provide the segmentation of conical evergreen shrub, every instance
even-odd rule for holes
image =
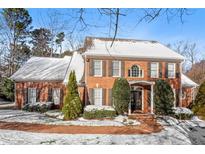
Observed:
[[[69,80],[67,86],[66,94],[64,98],[63,106],[62,111],[64,115],[64,119],[68,120],[75,119],[80,116],[80,115],[82,112],[82,105],[78,92],[78,88],[76,78],[75,72],[73,71],[72,70],[69,76]]]
[[[173,106],[174,98],[174,94],[171,87],[167,81],[163,80],[158,80],[155,82],[154,91],[154,99],[155,109],[155,113],[159,115],[172,115],[173,113]]]
[[[117,78],[114,83],[112,90],[112,97],[113,105],[115,109],[118,114],[125,114],[123,113],[128,112],[128,107],[130,99],[130,87],[128,81],[124,78]]]
[[[205,119],[205,82],[203,82],[200,86],[197,94],[193,104],[192,111],[197,115],[203,116]]]

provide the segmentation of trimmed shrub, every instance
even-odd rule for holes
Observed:
[[[95,111],[91,111],[87,112],[87,111],[83,113],[83,117],[86,119],[95,119],[108,118],[112,118],[116,116],[116,112],[115,111],[103,110],[99,110]]]
[[[205,82],[201,84],[199,88],[198,92],[192,106],[192,110],[194,113],[195,114],[204,118],[205,118]]]
[[[190,109],[182,107],[177,107],[175,108],[174,109],[174,117],[181,120],[189,120],[193,117],[193,113]]]
[[[51,110],[54,105],[53,103],[48,102],[44,103],[35,103],[27,104],[21,109],[29,112],[38,112],[43,113],[49,111],[47,110]]]
[[[112,95],[113,105],[117,113],[118,114],[122,115],[126,112],[128,112],[128,107],[130,100],[130,96],[131,92],[130,91],[130,87],[128,81],[124,78],[117,78],[114,83],[112,90]]]
[[[154,97],[155,109],[155,113],[159,115],[173,115],[173,106],[174,98],[174,94],[171,87],[167,81],[163,80],[158,80],[155,82],[154,91]]]
[[[67,120],[75,119],[80,116],[80,115],[82,112],[82,104],[78,93],[78,89],[75,73],[76,72],[72,71],[69,76],[69,80],[67,85],[67,89],[66,93],[67,92],[64,98],[63,106],[62,111],[64,115],[64,119]]]
[[[6,78],[2,78],[2,80],[0,84],[0,90],[2,95],[7,99],[11,101],[14,101],[14,88],[15,90],[14,86],[14,82],[8,78],[4,77]]]

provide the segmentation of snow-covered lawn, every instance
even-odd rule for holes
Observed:
[[[46,116],[45,114],[42,114],[34,112],[27,112],[19,110],[0,110],[0,121],[11,122],[18,122],[33,123],[40,124],[59,125],[69,125],[88,126],[116,126],[135,125],[139,125],[140,123],[139,121],[135,120],[128,119],[126,116],[119,116],[115,118],[112,120],[87,120],[82,118],[76,119],[78,120],[65,121],[58,119]],[[56,112],[51,113],[46,115],[54,115],[58,116],[59,113],[57,112]]]
[[[53,134],[39,133],[21,132],[23,131],[0,130],[0,144],[85,144],[132,144],[130,145],[139,144],[191,144],[190,140],[180,133],[178,133],[175,129],[171,128],[166,128],[166,129],[159,133],[155,133],[147,135],[99,135],[87,134],[83,135],[61,134]]]
[[[147,134],[131,135],[125,135],[89,134],[69,134],[39,133],[35,133],[19,131],[11,130],[0,130],[0,144],[192,144],[190,139],[190,135],[192,129],[197,127],[200,128],[205,128],[205,122],[195,117],[191,120],[180,121],[170,117],[163,117],[158,119],[158,121],[165,129],[158,133]],[[48,124],[71,124],[71,123],[59,120],[54,118],[50,118],[42,114],[36,113],[31,113],[22,111],[14,110],[0,110],[0,121],[23,122],[37,123]],[[120,122],[117,122],[117,120],[121,121],[123,118],[118,116],[112,124],[114,123],[118,125],[125,125]],[[110,125],[110,120],[104,120],[103,125]],[[92,121],[95,125],[103,122],[97,120],[97,122]],[[86,122],[86,124],[93,125],[93,124]],[[83,120],[82,118],[80,121],[81,125]]]

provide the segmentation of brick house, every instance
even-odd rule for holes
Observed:
[[[111,48],[112,38],[85,37],[84,47],[80,53],[75,52],[72,57],[60,58],[39,58],[35,57],[31,59],[11,77],[16,82],[16,104],[21,108],[26,103],[38,101],[42,102],[49,101],[54,101],[56,105],[62,106],[62,102],[65,91],[65,85],[67,82],[69,72],[72,70],[76,71],[79,88],[79,92],[84,105],[94,104],[95,105],[112,105],[112,87],[116,78],[123,77],[127,79],[131,88],[131,100],[129,109],[129,113],[136,111],[144,113],[154,113],[154,107],[153,96],[154,94],[153,87],[157,79],[163,79],[168,81],[173,89],[175,97],[174,106],[188,106],[194,97],[193,91],[198,85],[186,76],[182,74],[182,64],[184,60],[184,57],[156,41],[149,41],[126,39],[116,39]],[[57,62],[51,62],[49,66],[45,60]]]

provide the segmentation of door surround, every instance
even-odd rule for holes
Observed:
[[[141,95],[142,93],[141,98],[142,100],[141,111],[144,112],[144,87],[142,86],[131,86],[131,91],[141,91]]]

